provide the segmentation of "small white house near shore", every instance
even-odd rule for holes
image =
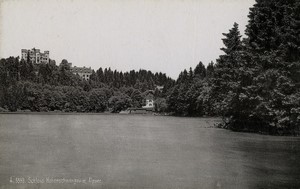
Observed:
[[[154,98],[152,94],[148,94],[145,98],[146,102],[146,105],[144,106],[142,106],[142,108],[149,109],[154,109]]]

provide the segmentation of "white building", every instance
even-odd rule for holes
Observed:
[[[142,108],[149,109],[153,109],[154,107],[154,98],[152,94],[148,94],[145,98],[146,102],[146,105],[144,106],[142,106]]]
[[[49,51],[44,51],[44,53],[42,53],[41,54],[40,49],[36,49],[34,48],[30,50],[25,49],[21,49],[21,58],[25,60],[28,60],[28,56],[29,56],[29,60],[33,63],[39,64],[42,63],[49,63]]]
[[[77,74],[83,79],[88,81],[90,78],[91,73],[92,75],[92,71],[91,67],[87,68],[88,67],[79,67],[73,66],[75,67],[71,67],[71,70],[73,74]]]

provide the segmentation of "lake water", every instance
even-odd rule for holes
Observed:
[[[159,116],[95,114],[75,114],[71,115],[45,114],[0,114],[0,188],[126,188],[130,189],[151,188],[171,189],[178,188],[300,188],[300,137],[288,137],[268,136],[246,133],[238,133],[216,128],[210,128],[215,120],[211,118],[186,118]]]

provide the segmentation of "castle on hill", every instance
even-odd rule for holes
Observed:
[[[21,59],[28,60],[29,60],[33,63],[39,64],[42,63],[49,63],[49,51],[44,51],[43,54],[40,50],[40,49],[33,48],[33,49],[29,50],[31,49],[26,50],[28,49],[21,49]]]

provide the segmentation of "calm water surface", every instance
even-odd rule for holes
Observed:
[[[0,114],[0,188],[129,188],[159,188],[163,189],[174,188],[300,188],[300,138],[294,137],[288,137],[266,136],[255,134],[233,132],[221,129],[211,128],[215,119],[203,118],[186,118],[134,115],[77,114],[71,115],[15,114]],[[63,183],[42,183],[46,178],[87,180],[84,183]],[[24,179],[24,183],[19,184],[15,183],[17,179]],[[93,179],[96,183],[89,182],[89,178]]]

